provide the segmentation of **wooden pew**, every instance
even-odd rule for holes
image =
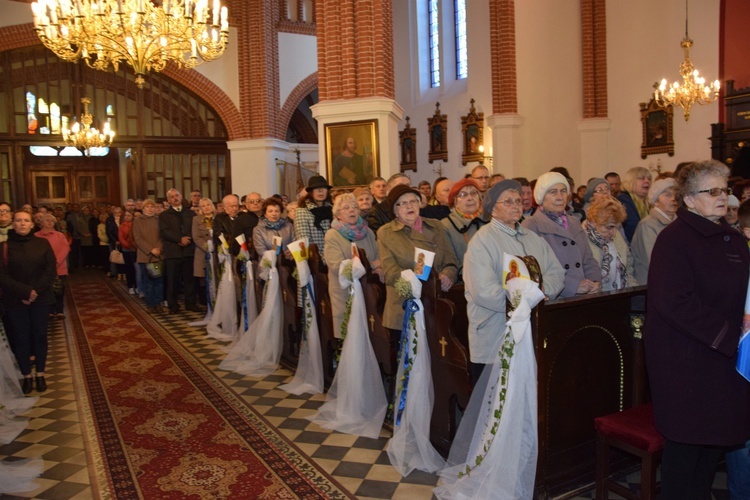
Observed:
[[[387,399],[391,403],[393,396],[398,366],[398,357],[399,339],[392,336],[391,331],[383,326],[382,315],[386,299],[386,288],[377,275],[372,273],[371,266],[364,250],[359,248],[361,261],[368,273],[360,280],[362,285],[371,343],[382,374]],[[387,420],[386,425],[391,424]]]
[[[538,497],[545,498],[574,489],[578,486],[592,482],[595,470],[595,432],[593,426],[593,418],[648,402],[649,397],[641,333],[646,310],[646,287],[642,286],[619,291],[558,300],[540,304],[536,309],[533,325],[538,371],[539,452],[536,487]]]
[[[595,469],[595,434],[592,421],[595,417],[637,405],[649,400],[640,332],[645,314],[646,287],[638,287],[619,292],[608,292],[580,298],[563,299],[540,304],[531,316],[538,368],[538,398],[539,454],[535,497],[546,498],[568,492],[593,481]],[[449,450],[460,413],[467,405],[470,395],[466,305],[462,285],[456,285],[447,293],[438,293],[439,286],[434,277],[423,287],[422,297],[432,360],[435,403],[431,425],[431,442],[443,454]]]
[[[315,302],[320,338],[323,366],[325,386],[330,386],[335,373],[335,358],[338,347],[338,340],[334,335],[332,311],[328,291],[328,268],[323,262],[322,256],[315,244],[310,244],[309,253],[309,265],[314,281]]]
[[[439,284],[434,273],[422,287],[422,301],[425,308],[426,331],[430,350],[434,390],[434,403],[431,424],[431,442],[441,454],[447,456],[462,413],[468,404],[471,392],[471,386],[469,373],[468,326],[463,284],[454,285],[447,293],[440,292]]]
[[[293,262],[282,259],[278,266],[280,285],[282,290],[283,310],[283,324],[284,340],[281,361],[283,365],[292,370],[296,368],[299,355],[299,348],[301,340],[301,309],[297,305],[297,280],[293,277],[293,273],[295,266]]]

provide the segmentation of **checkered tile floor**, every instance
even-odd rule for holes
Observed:
[[[260,380],[218,370],[218,366],[225,354],[222,343],[206,338],[204,327],[189,327],[187,322],[201,319],[196,312],[175,315],[160,315],[153,318],[158,322],[216,374],[251,406],[350,492],[361,499],[431,499],[431,489],[437,484],[437,476],[417,471],[403,479],[392,467],[384,450],[390,431],[382,430],[379,439],[370,439],[338,433],[323,429],[305,419],[323,403],[326,395],[292,395],[277,389],[278,385],[289,381],[292,374],[284,368]],[[55,500],[70,499],[92,499],[97,488],[91,488],[84,443],[79,424],[74,382],[71,375],[65,321],[55,320],[50,322],[50,346],[47,377],[49,390],[41,395],[39,402],[29,414],[29,426],[13,443],[0,447],[0,459],[15,460],[31,457],[42,457],[45,463],[45,472],[37,481],[40,486],[37,490],[12,496],[2,494],[1,499],[34,498]],[[718,473],[713,497],[717,500],[729,499],[725,484],[725,474]],[[637,471],[622,480],[634,489],[640,480]],[[593,499],[593,491],[587,491],[574,498]]]

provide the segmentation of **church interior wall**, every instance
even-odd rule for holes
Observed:
[[[279,108],[283,107],[290,94],[302,80],[317,71],[317,48],[316,37],[283,32],[278,34],[279,68]]]
[[[230,26],[229,42],[223,55],[217,60],[199,65],[194,69],[219,87],[229,98],[238,109],[240,105],[239,64],[238,48],[237,43],[238,37],[236,28]]]

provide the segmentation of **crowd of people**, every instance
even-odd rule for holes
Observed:
[[[178,314],[182,295],[186,311],[204,311],[216,298],[215,258],[222,253],[241,276],[241,260],[256,260],[276,248],[278,258],[292,260],[289,244],[300,239],[316,245],[328,268],[335,337],[345,337],[348,291],[339,284],[340,263],[353,258],[353,244],[365,251],[373,271],[387,287],[383,323],[397,343],[405,327],[403,299],[396,286],[405,269],[419,273],[427,263],[445,292],[461,281],[466,290],[472,380],[476,382],[495,360],[510,310],[506,311],[507,281],[519,274],[517,264],[510,274],[503,256],[533,257],[538,264],[546,299],[564,298],[649,284],[646,350],[657,427],[667,439],[663,465],[664,491],[668,498],[682,498],[687,483],[692,492],[708,488],[720,454],[732,447],[745,455],[730,467],[730,487],[742,488],[736,477],[750,477],[746,448],[738,446],[750,437],[750,386],[733,368],[743,317],[750,259],[750,181],[736,181],[730,189],[727,167],[711,161],[681,163],[675,172],[654,174],[642,166],[589,179],[577,187],[567,169],[558,166],[534,179],[507,179],[479,164],[462,179],[441,178],[414,186],[402,172],[351,191],[333,188],[324,177],[315,174],[291,202],[286,196],[251,193],[241,197],[232,193],[214,202],[194,190],[187,201],[177,189],[169,189],[164,200],[129,200],[122,206],[22,207],[14,212],[8,204],[0,203],[0,241],[4,241],[0,273],[6,331],[23,376],[23,392],[44,391],[47,320],[63,317],[65,276],[78,268],[99,268],[111,278],[125,281],[130,295],[141,297],[152,314]],[[29,358],[33,348],[35,379]]]

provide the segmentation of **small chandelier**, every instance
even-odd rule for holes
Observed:
[[[115,134],[110,128],[109,122],[105,122],[101,132],[91,126],[93,122],[93,117],[88,111],[88,106],[92,100],[85,97],[81,99],[84,109],[80,122],[75,122],[70,129],[63,129],[62,133],[65,144],[81,150],[88,156],[90,155],[90,149],[96,147],[98,148],[110,146]]]
[[[180,67],[193,68],[201,63],[214,60],[222,55],[226,47],[228,35],[227,8],[221,6],[219,0],[214,0],[210,9],[208,0],[164,0],[163,6],[157,6],[150,0],[39,0],[32,4],[34,28],[42,43],[63,60],[73,62],[82,59],[92,68],[106,71],[110,65],[116,70],[121,62],[132,66],[136,76],[135,81],[140,89],[145,84],[144,75],[150,71],[161,72],[169,61],[173,61]]]
[[[685,121],[689,120],[691,105],[696,104],[702,105],[712,103],[718,97],[721,83],[717,80],[707,86],[704,78],[699,76],[699,72],[694,66],[689,56],[689,51],[693,43],[688,34],[688,4],[686,0],[685,36],[680,44],[686,57],[680,66],[680,74],[682,78],[682,84],[674,81],[669,87],[666,79],[662,79],[660,83],[654,83],[654,99],[659,106],[663,107],[680,105],[683,109]]]

